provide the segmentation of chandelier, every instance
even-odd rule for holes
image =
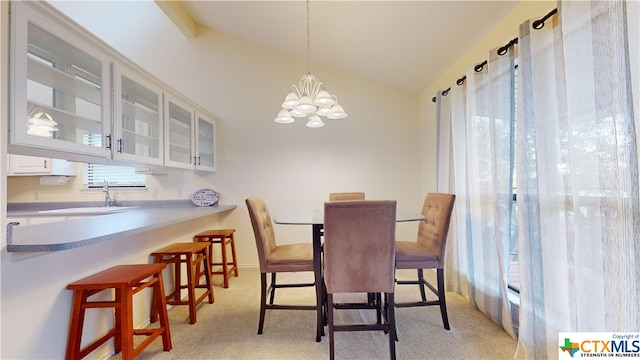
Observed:
[[[298,84],[291,85],[289,93],[286,96],[281,109],[274,121],[278,123],[286,124],[293,123],[296,118],[308,118],[306,126],[314,128],[323,127],[325,124],[320,117],[325,117],[329,119],[342,119],[348,117],[341,105],[338,104],[336,96],[329,93],[325,88],[323,83],[315,76],[310,71],[309,1],[307,0],[306,4],[307,18],[307,74],[302,76]]]

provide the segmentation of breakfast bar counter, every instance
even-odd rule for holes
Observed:
[[[10,222],[6,229],[7,233],[6,242],[8,252],[42,252],[66,250],[94,244],[129,235],[233,210],[237,205],[194,206],[191,202],[156,201],[140,204],[126,204],[128,208],[118,212],[109,212],[92,216],[86,212],[73,210],[73,215],[83,215],[78,218],[69,218],[65,220],[42,224],[22,226]],[[36,211],[26,208],[8,208],[8,217],[21,216],[38,216],[56,214],[56,211]],[[58,214],[70,215],[63,211]]]

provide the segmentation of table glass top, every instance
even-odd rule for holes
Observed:
[[[274,223],[278,224],[299,225],[306,225],[323,224],[324,217],[322,209],[301,208],[299,209],[291,209],[279,211],[273,219]],[[422,221],[427,219],[419,213],[400,209],[396,209],[396,222]]]

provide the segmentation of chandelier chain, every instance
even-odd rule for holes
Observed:
[[[307,23],[307,73],[309,74],[311,73],[310,58],[310,17],[309,12],[310,14],[309,7],[309,0],[307,0],[306,3],[306,11],[307,19],[306,17]]]

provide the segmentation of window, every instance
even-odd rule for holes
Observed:
[[[519,294],[520,285],[518,249],[518,223],[516,197],[517,180],[516,176],[517,158],[514,153],[514,162],[511,170],[512,178],[513,196],[511,230],[511,242],[512,246],[509,257],[508,280],[508,288],[515,293]],[[514,70],[514,82],[513,91],[515,112],[514,127],[514,135],[512,139],[513,142],[512,147],[515,152],[515,134],[517,130],[518,98],[518,71],[517,58]]]
[[[141,174],[136,174],[134,167],[108,165],[91,163],[85,163],[83,169],[84,187],[89,189],[94,188],[101,188],[107,180],[110,187],[140,187],[144,188],[146,185],[146,176]],[[83,144],[94,146],[102,146],[101,141],[101,136],[98,134],[84,134],[83,139]]]
[[[140,187],[144,188],[146,184],[146,180],[145,175],[137,174],[135,173],[135,169],[131,167],[121,166],[106,165],[100,164],[88,163],[84,165],[84,188],[102,188],[106,179],[108,182],[110,187]]]

